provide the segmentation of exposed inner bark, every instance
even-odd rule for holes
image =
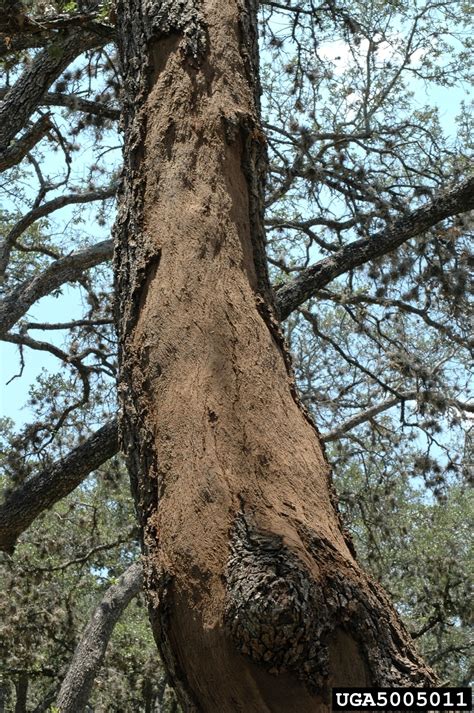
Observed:
[[[118,5],[118,31],[125,82],[125,175],[117,227],[116,267],[121,355],[122,437],[129,456],[137,507],[143,528],[146,584],[154,633],[185,710],[210,712],[329,711],[330,685],[420,684],[432,681],[382,591],[360,571],[344,535],[334,503],[328,466],[314,426],[299,405],[277,323],[272,319],[261,226],[261,202],[265,141],[258,122],[255,3],[236,0],[169,1],[157,4],[135,1]]]

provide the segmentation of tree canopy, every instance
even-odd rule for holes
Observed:
[[[472,149],[471,116],[465,94],[470,75],[470,11],[466,3],[401,0],[363,2],[267,1],[260,2],[260,62],[263,133],[259,139],[268,152],[265,210],[266,249],[275,303],[289,345],[301,399],[319,428],[330,461],[342,514],[360,559],[391,595],[428,661],[449,685],[469,685],[469,563],[467,522],[471,501],[467,487],[472,473],[472,403],[469,386],[472,345],[469,292],[474,181],[470,168]],[[0,544],[3,554],[0,706],[19,711],[52,709],[85,625],[100,600],[139,556],[138,534],[119,448],[116,392],[117,352],[112,271],[114,202],[120,184],[122,79],[115,44],[115,10],[112,4],[89,2],[3,2],[0,24],[0,164],[3,201],[0,217],[0,335],[5,345],[4,373],[5,417],[1,419],[4,503],[0,505]],[[116,627],[91,697],[92,710],[175,710],[177,704],[157,663],[140,597],[130,588],[132,602]],[[15,394],[33,367],[36,376],[20,413]]]

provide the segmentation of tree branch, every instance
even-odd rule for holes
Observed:
[[[33,147],[53,128],[49,115],[43,116],[16,141],[12,142],[6,150],[0,150],[0,173],[18,164]]]
[[[384,401],[358,413],[347,420],[335,429],[327,433],[321,435],[321,440],[326,443],[337,440],[345,435],[349,431],[365,422],[369,421],[377,415],[391,408],[399,403],[403,400],[407,400],[410,398],[416,398],[416,393],[412,392],[411,397],[407,394],[400,394],[400,397],[395,397]]]
[[[62,73],[74,59],[87,50],[102,44],[95,33],[75,32],[65,37],[59,37],[49,46],[38,54],[9,91],[0,106],[0,151],[5,152],[16,135],[20,131],[26,126],[28,120],[39,105],[43,96],[51,85]]]
[[[60,713],[80,713],[84,710],[90,695],[94,680],[101,665],[111,636],[115,625],[130,602],[141,590],[143,578],[143,572],[141,563],[134,563],[125,572],[106,592],[102,600],[95,610],[89,622],[77,647],[68,671],[61,686],[57,701]]]
[[[112,120],[119,120],[121,112],[118,108],[110,107],[97,101],[86,100],[73,94],[67,94],[51,92],[45,95],[41,101],[42,106],[63,106],[77,111]]]
[[[110,239],[55,260],[41,273],[33,279],[25,281],[10,292],[0,303],[0,337],[6,333],[28,310],[34,302],[57,289],[66,282],[73,282],[80,278],[84,271],[111,259],[113,252],[113,241]]]
[[[321,440],[326,443],[337,440],[342,437],[348,432],[361,424],[371,420],[376,416],[385,411],[402,402],[417,400],[424,397],[438,397],[443,399],[447,405],[466,413],[470,413],[474,412],[474,404],[470,403],[462,402],[456,399],[448,398],[444,395],[445,394],[412,390],[405,392],[401,392],[398,396],[383,401],[356,414],[348,419],[335,429],[327,433],[321,435]]]
[[[66,206],[81,203],[87,203],[99,200],[104,200],[113,197],[116,191],[116,187],[112,186],[109,188],[99,189],[83,193],[76,193],[60,196],[33,209],[21,218],[12,228],[0,245],[0,281],[4,275],[8,264],[10,252],[16,240],[20,237],[22,233],[36,221]]]
[[[115,35],[114,27],[110,24],[106,24],[100,21],[100,11],[95,10],[90,12],[69,13],[41,15],[34,16],[20,13],[16,16],[9,13],[0,18],[0,33],[5,33],[10,36],[43,34],[78,28],[92,32],[105,39],[110,41],[114,39]]]
[[[260,4],[269,7],[280,10],[291,12],[296,14],[300,14],[307,15],[311,16],[316,14],[316,10],[320,8],[310,10],[301,8],[299,5],[295,6],[287,5],[269,0],[261,0]]]
[[[17,35],[13,37],[5,33],[0,33],[0,57],[3,57],[9,54],[19,52],[28,49],[43,47],[51,40],[44,36],[34,35]]]
[[[68,568],[77,564],[83,564],[86,562],[97,553],[107,551],[115,548],[123,544],[128,544],[132,538],[137,539],[138,535],[138,530],[135,528],[128,532],[128,537],[122,537],[114,541],[115,542],[103,543],[91,548],[85,554],[66,561],[58,565],[47,567],[34,567],[24,570],[26,573],[35,572],[52,572],[63,571]]]
[[[326,299],[342,305],[349,304],[353,305],[362,304],[367,304],[385,307],[393,307],[402,312],[415,315],[421,319],[429,326],[437,330],[462,347],[471,350],[472,344],[468,337],[464,338],[454,332],[452,328],[447,325],[433,319],[430,315],[427,308],[420,308],[401,300],[384,297],[376,297],[366,294],[338,294],[327,290],[321,290],[314,294],[319,299]],[[467,323],[465,328],[468,329]]]
[[[85,442],[74,449],[64,458],[59,460],[49,468],[25,481],[19,488],[8,494],[5,501],[0,507],[0,550],[12,553],[18,536],[25,531],[37,516],[74,490],[89,474],[108,460],[118,452],[118,431],[117,420],[113,419],[89,437]]]
[[[69,108],[73,110],[78,111],[106,119],[115,120],[120,120],[120,109],[107,106],[107,105],[98,101],[89,100],[72,93],[71,94],[56,92],[48,92],[40,100],[39,105],[44,106],[60,106]],[[0,100],[7,95],[9,88],[0,89]]]
[[[276,302],[281,320],[286,318],[317,291],[339,276],[374,259],[392,251],[411,238],[421,234],[442,220],[474,208],[474,177],[468,179],[450,190],[398,220],[394,224],[370,238],[354,241],[329,257],[322,260],[303,271],[291,282],[281,287],[276,293]]]

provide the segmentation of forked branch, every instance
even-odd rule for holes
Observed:
[[[276,296],[276,302],[280,318],[285,319],[315,293],[337,277],[374,259],[391,252],[410,239],[421,234],[441,221],[464,212],[474,209],[474,176],[399,219],[392,225],[368,239],[362,239],[349,243],[337,252],[302,271],[299,276],[278,290]]]

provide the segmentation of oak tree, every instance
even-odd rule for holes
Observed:
[[[5,76],[0,113],[0,163],[10,186],[17,186],[4,216],[1,261],[5,289],[0,308],[2,339],[19,347],[23,365],[25,349],[49,352],[66,365],[66,375],[45,377],[29,401],[37,417],[16,437],[6,460],[10,486],[0,513],[1,548],[9,552],[36,517],[68,494],[122,447],[126,454],[140,530],[145,588],[153,633],[184,711],[327,711],[333,685],[430,685],[437,677],[421,659],[411,636],[445,626],[453,582],[448,578],[441,608],[410,634],[381,587],[358,563],[351,536],[343,523],[324,444],[340,444],[330,452],[343,509],[352,514],[357,474],[382,489],[386,502],[400,494],[400,479],[394,486],[391,456],[409,474],[410,462],[441,504],[447,488],[460,488],[468,460],[439,431],[445,424],[461,438],[472,406],[466,394],[468,241],[474,182],[468,175],[469,118],[460,105],[459,134],[453,138],[441,126],[439,112],[413,97],[426,83],[453,88],[467,76],[468,60],[463,39],[465,17],[447,3],[317,4],[261,2],[259,59],[257,3],[252,0],[134,0],[115,7],[7,4],[1,26]],[[115,618],[102,624],[98,613],[84,634],[98,656],[88,661],[79,645],[57,700],[62,711],[84,707]],[[112,257],[112,239],[104,235],[72,249],[85,218],[67,207],[111,200],[119,186],[115,225],[114,298],[100,269]],[[87,298],[85,313],[68,321],[37,322],[27,316],[35,302],[77,281]],[[132,570],[106,594],[106,601],[127,603],[139,586],[139,569]],[[119,115],[123,134],[123,167],[110,159]],[[57,241],[50,219],[65,207],[72,221]],[[47,142],[64,156],[64,172],[48,164],[42,153]],[[362,511],[369,563],[378,537]],[[67,336],[63,344],[30,336],[37,329]],[[80,184],[74,169],[79,148],[87,166]],[[114,417],[112,382],[118,373],[119,418]],[[97,231],[108,225],[106,203],[97,211]],[[341,479],[348,463],[358,472],[351,481]],[[73,429],[79,442],[72,448],[66,434]],[[410,437],[418,452],[403,452]],[[398,432],[390,414],[399,409]],[[112,300],[115,304],[116,340],[112,324]],[[35,176],[37,194],[27,183]]]

